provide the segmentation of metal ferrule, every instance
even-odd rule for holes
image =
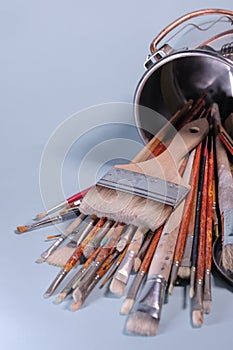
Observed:
[[[128,299],[132,299],[135,300],[138,293],[140,287],[143,281],[145,274],[145,272],[143,271],[139,271],[135,276],[131,285],[128,291],[127,296]]]
[[[116,272],[114,276],[114,278],[119,280],[125,284],[126,284],[130,276],[131,271],[133,266],[134,260],[136,255],[134,251],[130,250],[128,250],[122,262]]]
[[[170,285],[171,283],[174,287],[177,278],[179,266],[180,266],[180,262],[178,261],[173,261],[172,270],[171,270]]]
[[[195,284],[195,281],[196,269],[193,265],[191,268],[190,275],[190,288],[194,288]]]
[[[66,270],[62,269],[61,271],[54,280],[46,292],[45,292],[44,296],[47,297],[51,295],[52,295],[52,294],[56,289],[63,279],[64,279],[68,272]]]
[[[206,270],[205,272],[204,287],[204,293],[203,300],[208,301],[212,301],[211,288],[211,274],[210,270]]]
[[[139,302],[137,306],[137,310],[145,312],[149,314],[154,318],[158,320],[160,320],[161,312],[164,299],[167,282],[166,281],[163,277],[159,275],[155,275],[155,276],[151,278],[147,281],[143,290],[143,295]]]
[[[41,254],[41,258],[46,259],[51,255],[64,240],[65,238],[66,237],[62,236],[57,239],[56,240],[50,247]]]
[[[193,310],[203,310],[203,280],[198,279],[196,282],[195,294],[193,302]]]
[[[107,221],[102,228],[101,227],[98,233],[97,231],[97,233],[93,239],[87,244],[93,247],[94,249],[98,247],[100,242],[106,234],[112,225],[114,223],[111,221]]]
[[[87,235],[93,228],[96,221],[95,219],[90,219],[87,223],[79,232],[79,236],[77,242],[77,247],[80,244]]]
[[[136,227],[132,225],[128,225],[125,231],[118,242],[117,245],[116,249],[120,252],[122,252],[126,246],[127,244],[130,240],[131,239]]]
[[[190,260],[192,248],[193,242],[193,234],[188,234],[186,238],[185,248],[184,251],[182,260],[180,265],[183,267],[189,267],[191,266],[191,262]]]
[[[96,273],[100,267],[102,262],[100,263],[101,262],[92,261],[91,263],[86,270],[85,275],[83,278],[84,283],[87,279],[88,281],[93,278],[95,278],[93,277],[97,274]]]

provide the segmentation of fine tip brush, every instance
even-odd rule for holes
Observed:
[[[62,202],[47,210],[48,211],[43,211],[43,212],[36,215],[36,220],[40,220],[47,216],[48,215],[56,211],[61,209],[66,208],[72,207],[73,203],[77,204],[76,205],[80,204],[80,200],[84,197],[87,192],[88,192],[89,188],[86,189],[78,193],[73,195]]]
[[[20,234],[28,231],[31,230],[37,229],[48,225],[60,223],[68,220],[75,219],[75,217],[79,216],[80,214],[80,213],[79,209],[76,209],[70,212],[46,219],[39,222],[28,225],[22,226],[17,226],[17,231],[15,232]]]
[[[207,119],[200,119],[189,123],[180,129],[166,150],[160,155],[152,159],[146,161],[124,165],[117,165],[109,170],[105,176],[97,182],[97,184],[90,189],[84,197],[80,206],[80,210],[85,214],[94,214],[100,217],[105,215],[110,219],[127,224],[132,224],[136,226],[147,227],[153,231],[164,223],[172,211],[172,207],[177,206],[179,202],[183,200],[190,188],[182,179],[178,172],[179,164],[184,156],[190,151],[207,135],[209,128]]]

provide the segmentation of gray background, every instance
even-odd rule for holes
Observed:
[[[123,300],[106,297],[97,290],[80,311],[73,313],[67,309],[67,304],[56,306],[52,304],[52,299],[44,300],[42,295],[58,271],[53,267],[46,265],[38,265],[33,262],[47,246],[44,240],[48,234],[53,233],[55,228],[37,231],[19,237],[13,232],[16,226],[27,222],[43,209],[39,183],[39,169],[42,152],[46,143],[55,129],[70,115],[93,105],[112,102],[132,102],[134,92],[137,84],[144,71],[143,64],[146,56],[149,52],[149,45],[154,36],[165,26],[180,15],[196,9],[214,7],[233,9],[232,0],[210,1],[132,1],[83,1],[67,0],[13,1],[0,2],[0,65],[1,165],[1,252],[0,345],[2,349],[63,349],[84,347],[88,349],[107,349],[112,348],[149,349],[174,347],[179,349],[209,346],[214,350],[220,347],[231,347],[233,322],[232,317],[233,304],[232,291],[218,278],[213,280],[213,309],[211,314],[205,318],[205,323],[201,329],[192,329],[190,322],[190,307],[182,309],[183,296],[180,288],[176,288],[174,294],[164,307],[158,336],[150,338],[126,336],[123,331],[125,318],[119,315],[119,309]],[[75,183],[67,186],[67,194],[75,193]],[[88,151],[91,140],[87,137],[83,143]],[[130,137],[140,141],[134,129]],[[77,154],[76,166],[78,167],[79,155]],[[76,168],[72,165],[72,171],[76,172]]]

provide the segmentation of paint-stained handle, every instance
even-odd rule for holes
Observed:
[[[139,251],[141,246],[146,233],[149,230],[146,228],[138,228],[135,233],[129,245],[128,250],[133,251],[136,255]]]

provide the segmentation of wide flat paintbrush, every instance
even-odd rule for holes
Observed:
[[[154,234],[150,244],[146,252],[141,265],[139,268],[139,270],[135,276],[131,285],[129,289],[125,300],[122,305],[121,310],[121,314],[129,314],[132,309],[136,299],[139,290],[145,276],[148,271],[151,262],[155,251],[159,241],[161,234],[162,234],[163,226],[159,227]]]
[[[184,200],[172,213],[165,223],[160,239],[149,269],[147,280],[143,289],[142,294],[134,312],[130,315],[126,325],[127,332],[150,336],[156,335],[160,318],[165,293],[165,289],[169,278],[177,238],[184,208]],[[193,161],[193,152],[190,157],[186,168],[183,177],[189,183]]]
[[[185,207],[183,217],[180,228],[178,238],[176,244],[172,269],[170,280],[169,289],[169,294],[171,294],[177,278],[178,271],[182,258],[184,250],[189,224],[191,213],[192,205],[191,205],[194,199],[197,186],[201,154],[201,144],[199,144],[196,150],[193,166],[191,180],[190,185],[191,189],[188,195],[185,203]]]
[[[218,137],[216,137],[216,154],[217,162],[218,184],[218,203],[221,217],[222,241],[223,248],[222,249],[222,264],[225,269],[233,273],[233,179],[230,168],[229,162],[226,151],[222,143]],[[216,130],[220,124],[221,126],[221,120],[219,111],[217,103],[215,104],[212,116],[213,116],[216,128]]]
[[[48,297],[53,294],[53,293],[57,288],[61,282],[70,271],[77,263],[81,257],[82,255],[83,250],[86,245],[98,231],[103,225],[106,219],[102,217],[98,222],[96,226],[88,233],[86,238],[84,240],[76,249],[72,255],[68,260],[65,265],[61,270],[52,283],[46,292],[45,291],[44,297]]]
[[[147,227],[154,230],[163,224],[172,211],[172,207],[176,206],[187,194],[189,190],[189,186],[181,178],[178,172],[178,167],[181,159],[201,141],[208,132],[209,126],[206,119],[200,119],[187,124],[176,135],[166,151],[157,157],[150,160],[138,163],[125,165],[118,165],[109,170],[107,174],[89,191],[83,199],[80,208],[81,211],[86,214],[94,214],[101,217],[105,215],[110,219],[120,222],[137,226]]]

